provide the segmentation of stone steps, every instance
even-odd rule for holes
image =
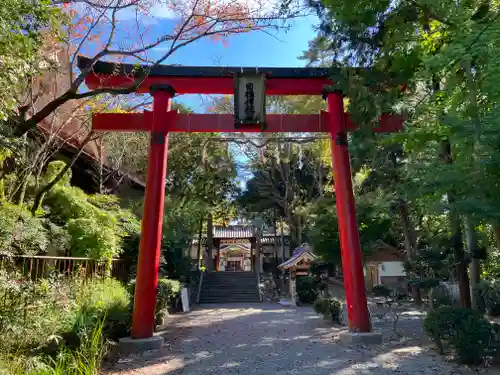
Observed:
[[[212,304],[217,303],[248,302],[260,302],[260,299],[256,274],[252,272],[213,272],[204,274],[201,290],[200,303],[208,303]]]

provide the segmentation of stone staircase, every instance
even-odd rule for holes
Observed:
[[[200,296],[200,304],[224,303],[243,302],[260,302],[260,298],[256,273],[252,272],[207,272],[203,275],[203,279]]]

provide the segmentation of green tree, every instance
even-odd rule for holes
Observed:
[[[382,0],[370,2],[335,0],[311,2],[321,18],[321,35],[313,42],[306,56],[315,64],[322,55],[331,59],[336,85],[348,98],[349,110],[356,121],[368,129],[383,111],[405,111],[408,119],[404,137],[397,138],[404,151],[404,166],[399,168],[400,183],[395,184],[395,192],[402,187],[398,194],[414,221],[412,225],[423,238],[427,237],[420,227],[428,218],[448,216],[446,220],[430,221],[449,228],[444,231],[452,249],[455,262],[455,275],[460,283],[462,306],[469,305],[467,265],[470,261],[473,289],[477,281],[479,259],[477,255],[479,247],[478,228],[484,223],[495,226],[498,206],[490,193],[498,181],[491,166],[498,154],[489,146],[496,142],[498,131],[496,127],[498,90],[494,88],[498,71],[496,55],[500,30],[497,20],[499,11],[497,2],[470,1],[457,3],[446,0],[434,2],[422,1],[403,1],[395,3]],[[426,233],[443,232],[443,228],[430,228]],[[469,254],[463,252],[466,241]],[[464,242],[463,226],[466,230]]]
[[[0,124],[4,123],[10,116],[18,110],[18,98],[22,95],[25,88],[26,79],[33,78],[40,70],[41,64],[50,64],[40,53],[40,49],[44,43],[44,37],[48,30],[56,30],[60,20],[64,20],[57,8],[54,8],[49,0],[34,1],[26,0],[5,0],[0,3],[0,56],[2,56],[0,68],[0,80],[2,84],[0,88]]]
[[[305,240],[304,231],[304,216],[301,211],[307,203],[323,195],[323,188],[327,184],[328,174],[317,156],[313,148],[307,145],[277,142],[279,143],[269,143],[262,152],[262,159],[253,160],[252,167],[253,177],[247,181],[246,188],[238,199],[239,203],[244,210],[250,213],[260,213],[269,218],[273,218],[275,214],[285,219],[290,229],[292,240],[292,246],[297,246]]]

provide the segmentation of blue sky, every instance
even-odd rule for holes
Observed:
[[[309,16],[290,21],[290,31],[272,31],[274,37],[263,32],[254,32],[236,35],[229,38],[229,44],[224,46],[222,42],[208,39],[203,39],[181,49],[172,56],[170,63],[188,65],[211,65],[234,66],[302,66],[304,63],[296,58],[307,48],[309,42],[315,35],[313,27],[317,20],[315,16]]]
[[[196,66],[228,66],[291,67],[304,66],[304,62],[297,58],[308,48],[308,43],[316,34],[313,27],[318,21],[315,16],[308,16],[291,21],[289,31],[283,31],[273,32],[273,36],[260,32],[253,32],[246,34],[236,35],[229,38],[229,43],[225,45],[220,41],[216,41],[209,39],[203,39],[179,50],[168,60],[168,64],[178,64]],[[198,112],[202,112],[205,108],[203,99],[197,95],[186,95],[177,99]],[[165,20],[164,27],[168,27],[169,20]],[[159,23],[158,28],[163,27]]]

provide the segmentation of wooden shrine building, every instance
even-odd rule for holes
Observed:
[[[194,240],[190,252],[190,256],[195,264],[197,260],[198,250],[198,246],[200,246],[203,259],[203,263],[208,269],[210,260],[212,264],[211,270],[219,272],[250,271],[255,271],[256,264],[259,268],[259,272],[273,272],[282,260],[290,258],[290,239],[288,233],[282,236],[273,232],[264,231],[258,239],[256,227],[245,225],[234,225],[226,227],[214,226],[213,231],[213,235],[212,260],[209,259],[206,232],[201,239],[201,244],[198,243],[198,237]]]

